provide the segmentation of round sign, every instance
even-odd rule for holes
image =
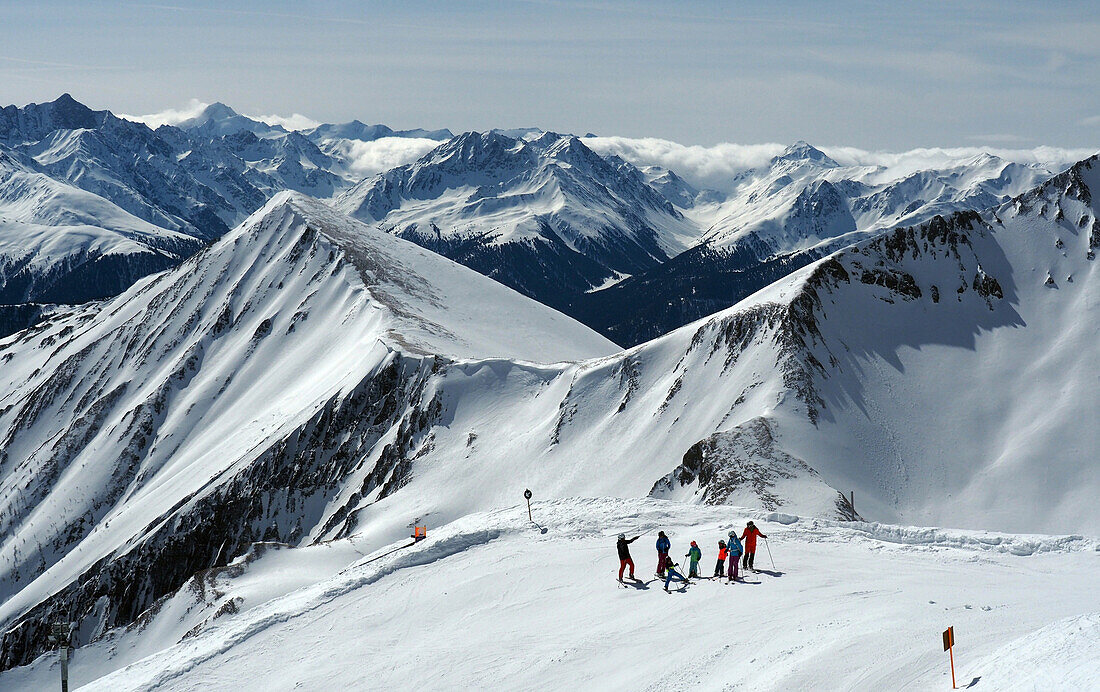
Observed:
[[[532,497],[532,492],[528,489],[524,490],[524,495],[525,499],[530,500]]]

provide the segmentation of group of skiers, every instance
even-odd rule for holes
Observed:
[[[718,540],[718,556],[713,578],[721,579],[725,573],[729,582],[737,581],[739,562],[742,568],[755,571],[754,560],[758,537],[767,538],[755,525],[753,521],[748,521],[745,529],[739,537],[735,531],[730,531],[726,541]],[[685,557],[689,559],[689,569],[686,577],[676,569],[679,565],[670,558],[671,543],[664,531],[659,531],[656,546],[658,557],[656,576],[665,580],[664,589],[668,591],[671,582],[674,578],[686,584],[693,578],[700,578],[698,567],[702,557],[702,552],[695,541],[691,541],[689,550]],[[618,576],[619,582],[623,582],[624,571],[629,567],[629,578],[636,581],[634,564],[629,551],[629,544],[637,540],[640,536],[627,539],[625,534],[619,533],[617,547],[620,564]],[[729,560],[728,572],[724,564]]]

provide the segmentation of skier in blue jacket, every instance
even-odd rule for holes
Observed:
[[[728,582],[732,582],[737,579],[738,573],[739,558],[743,554],[744,550],[735,530],[731,531],[728,536],[727,545],[729,556]]]
[[[665,565],[671,545],[670,541],[663,531],[659,531],[658,538],[656,542],[656,549],[658,553],[657,576],[661,578],[665,578]]]

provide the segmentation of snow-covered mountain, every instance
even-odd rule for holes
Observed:
[[[41,313],[38,303],[78,303],[116,295],[142,276],[172,266],[199,249],[202,243],[191,236],[160,228],[134,216],[101,197],[48,176],[34,160],[0,148],[0,314],[0,337],[31,324]]]
[[[802,141],[796,142],[762,168],[744,172],[734,181],[735,188],[728,200],[700,213],[700,219],[709,225],[703,240],[718,249],[747,244],[755,247],[759,254],[773,254],[808,248],[858,230],[867,232],[924,222],[933,216],[959,210],[988,208],[1029,190],[1054,174],[1043,166],[1010,162],[990,154],[982,154],[960,164],[941,169],[918,170],[898,179],[895,172],[883,166],[843,166],[818,149]]]
[[[56,615],[77,621],[79,644],[136,619],[203,569],[229,564],[261,540],[306,545],[351,535],[372,549],[400,539],[413,519],[439,526],[478,511],[512,504],[525,486],[548,498],[571,496],[651,497],[753,506],[805,515],[1051,532],[1100,532],[1100,472],[1091,458],[1100,438],[1080,417],[1098,407],[1095,256],[1100,230],[1091,190],[1100,189],[1100,164],[1093,158],[989,213],[964,212],[871,237],[795,272],[729,309],[622,353],[587,328],[418,247],[342,217],[305,198],[280,196],[230,235],[173,270],[144,279],[116,299],[63,313],[0,344],[0,519],[3,529],[0,593],[4,668],[30,661],[42,649],[45,624]]]
[[[53,102],[0,109],[0,309],[0,336],[30,325],[44,313],[43,303],[77,303],[116,295],[142,276],[173,266],[228,230],[281,190],[298,190],[317,197],[329,197],[358,180],[343,157],[326,153],[306,136],[241,116],[223,104],[215,104],[179,127],[161,126],[155,132],[143,124],[115,117],[110,111],[93,111],[65,94]],[[324,144],[338,148],[341,140],[329,140]]]
[[[153,131],[143,123],[118,118],[109,111],[93,111],[65,94],[52,103],[0,109],[0,144],[34,159],[47,174],[100,196],[156,226],[207,240],[219,237],[281,190],[294,190],[326,198],[350,186],[359,179],[348,171],[349,162],[330,152],[326,153],[308,136],[243,116],[222,103],[214,103],[194,118]]]
[[[241,209],[206,186],[181,166],[171,148],[147,126],[118,118],[108,111],[92,111],[65,94],[52,103],[4,108],[5,117],[0,126],[0,143],[32,158],[50,175],[105,198],[134,215],[160,227],[207,239],[219,236],[238,220]]]
[[[190,120],[156,129],[89,109],[65,94],[52,103],[0,109],[0,146],[41,174],[92,193],[154,226],[206,242],[218,237],[284,189],[322,198],[337,197],[340,209],[455,260],[570,315],[624,345],[637,344],[731,305],[780,277],[866,235],[958,209],[990,207],[1050,176],[1042,166],[1010,163],[987,154],[943,170],[918,170],[899,179],[895,171],[873,166],[843,166],[804,142],[794,144],[766,166],[739,175],[728,198],[710,190],[697,190],[673,171],[651,165],[639,169],[616,156],[598,157],[579,139],[526,128],[467,134],[446,141],[419,160],[360,181],[364,148],[383,138],[417,138],[416,152],[450,131],[400,130],[355,121],[294,132],[244,115],[215,102]],[[139,263],[133,268],[102,268],[96,292],[80,285],[61,290],[72,297],[105,295],[107,286],[122,288],[160,264]],[[22,327],[37,309],[16,302],[0,309],[24,315],[9,324]],[[73,258],[83,251],[78,243],[61,254]],[[7,272],[20,260],[8,257]],[[61,284],[43,276],[36,282]]]
[[[174,128],[158,127],[158,134],[174,143],[174,148],[185,155],[184,162],[198,174],[221,167],[232,169],[269,197],[279,190],[288,189],[323,198],[331,197],[358,182],[360,177],[353,172],[356,143],[371,142],[385,138],[450,139],[453,135],[447,130],[394,130],[384,125],[368,125],[356,120],[345,123],[320,125],[299,131],[290,131],[280,125],[273,125],[242,115],[223,103],[217,102],[208,106],[195,116],[179,123]]]
[[[246,132],[262,137],[281,136],[287,134],[287,130],[280,125],[273,125],[241,115],[224,103],[214,102],[195,115],[175,124],[177,128],[193,133],[202,138],[214,138]]]
[[[914,171],[898,178],[896,172],[881,166],[843,166],[806,142],[796,142],[762,168],[742,172],[734,182],[734,192],[719,202],[712,191],[700,193],[674,174],[653,166],[646,176],[700,228],[698,244],[669,261],[599,290],[574,297],[566,311],[619,343],[632,346],[724,308],[785,275],[855,241],[894,227],[924,222],[934,216],[966,209],[988,209],[1031,189],[1054,174],[1047,167],[1010,162],[987,153],[945,168]]]
[[[157,129],[158,135],[173,146],[182,165],[227,199],[240,199],[242,208],[256,208],[276,193],[283,190],[292,190],[326,199],[354,183],[343,161],[324,152],[300,133],[292,132],[264,138],[247,129],[213,137],[204,136],[203,129],[188,133],[168,125]]]
[[[698,231],[630,165],[614,165],[592,152],[578,138],[547,133],[532,139],[519,139],[492,132],[482,134],[470,132],[450,140],[412,164],[401,166],[363,181],[337,199],[335,206],[348,214],[427,247],[554,307],[563,305],[569,296],[603,284],[607,279],[652,268],[690,246]]]
[[[20,614],[32,613],[4,637],[8,664],[40,647],[41,615],[61,607],[78,609],[92,630],[127,622],[193,572],[240,551],[233,545],[210,549],[235,534],[243,547],[266,536],[306,538],[344,520],[348,493],[393,492],[404,482],[409,447],[422,445],[425,425],[445,414],[440,401],[424,388],[435,370],[454,358],[506,358],[521,362],[575,359],[614,351],[614,345],[575,322],[431,252],[337,216],[321,203],[283,194],[231,234],[174,269],[143,280],[114,300],[69,310],[2,343],[0,529],[3,539],[0,590],[5,631]],[[83,606],[93,591],[106,596],[106,609],[94,615]]]
[[[320,145],[326,142],[341,140],[352,140],[368,142],[388,137],[429,139],[442,141],[450,139],[454,136],[449,129],[428,130],[419,128],[404,130],[394,130],[386,125],[378,124],[365,124],[358,120],[354,120],[346,123],[330,124],[324,124],[302,131],[303,135]]]

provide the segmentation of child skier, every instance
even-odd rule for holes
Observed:
[[[660,579],[665,577],[665,563],[668,558],[668,554],[671,546],[670,541],[664,531],[659,531],[658,538],[656,542],[656,549],[658,553],[657,575]]]
[[[690,559],[689,568],[689,578],[699,578],[698,569],[699,562],[701,559],[701,551],[695,541],[691,541],[689,553],[684,556]]]
[[[719,540],[718,543],[718,557],[713,577],[720,579],[724,573],[724,564],[728,551],[725,541]]]
[[[741,537],[744,541],[744,548],[743,567],[755,571],[754,566],[754,559],[757,541],[757,537],[768,538],[754,525],[753,521],[748,521],[745,529]]]
[[[735,531],[731,531],[728,535],[727,546],[729,558],[728,582],[731,583],[737,580],[739,559],[743,552],[742,546]]]
[[[664,590],[668,593],[670,583],[674,576],[686,585],[691,583],[687,579],[675,569],[677,565],[667,556],[664,565],[667,575],[665,581]]]
[[[627,540],[625,534],[619,533],[617,543],[617,549],[620,562],[620,567],[618,575],[618,581],[623,582],[623,573],[628,564],[630,569],[629,578],[635,580],[634,572],[635,568],[629,552],[629,544],[638,539],[639,535]]]

